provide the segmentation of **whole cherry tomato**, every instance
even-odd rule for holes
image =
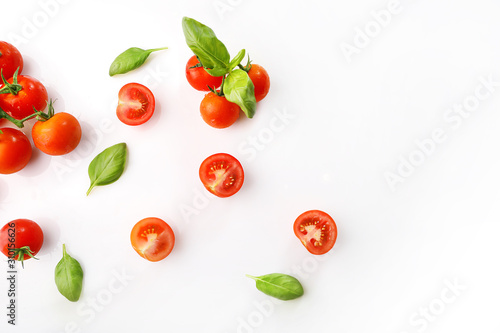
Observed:
[[[24,260],[32,258],[39,252],[43,244],[44,237],[43,232],[39,225],[34,221],[27,219],[19,219],[9,222],[0,229],[0,251],[8,257],[21,262],[24,266]]]
[[[218,77],[213,76],[208,73],[201,64],[195,54],[187,62],[185,71],[186,77],[191,86],[195,89],[201,91],[210,91],[209,87],[215,90],[221,85],[223,78],[222,76]]]
[[[19,171],[27,165],[31,157],[32,153],[31,143],[25,134],[19,130],[12,128],[0,128],[0,174],[11,174]]]
[[[2,74],[5,79],[10,79],[14,74],[17,69],[19,74],[21,74],[23,67],[23,59],[21,53],[12,45],[4,41],[0,41],[0,69]]]
[[[68,113],[62,112],[54,114],[52,103],[49,103],[49,110],[47,116],[48,120],[41,117],[34,125],[32,129],[32,136],[35,146],[43,152],[49,155],[64,155],[74,150],[78,145],[81,139],[82,133],[80,124],[74,116]]]
[[[218,129],[226,128],[233,124],[239,117],[240,112],[240,108],[237,104],[230,102],[223,96],[219,96],[212,92],[208,92],[205,96],[200,105],[200,112],[203,119],[207,124],[215,128],[220,128]]]
[[[36,79],[29,76],[13,74],[15,75],[7,81],[7,84],[3,84],[0,88],[0,107],[15,119],[22,119],[33,114],[35,109],[38,111],[42,111],[46,108],[48,97],[46,89],[41,82]]]
[[[252,64],[248,74],[250,78],[254,85],[254,92],[257,103],[258,102],[265,98],[269,91],[270,87],[270,79],[268,74],[266,70],[261,66],[256,64]]]

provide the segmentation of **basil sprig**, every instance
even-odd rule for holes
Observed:
[[[304,291],[302,285],[296,278],[286,274],[276,273],[256,277],[250,275],[246,275],[246,276],[256,281],[256,285],[257,289],[266,294],[281,300],[290,300],[295,299],[303,295]]]
[[[86,195],[89,195],[93,188],[96,186],[108,185],[118,180],[124,171],[127,157],[127,148],[125,143],[119,143],[106,149],[96,156],[89,165],[88,172],[91,183]]]
[[[55,282],[58,289],[60,293],[64,296],[70,301],[75,302],[79,300],[81,294],[83,282],[83,271],[81,266],[78,261],[67,254],[65,244],[63,244],[63,256],[57,265],[55,269]]]
[[[110,67],[109,71],[109,75],[113,76],[117,74],[124,74],[137,68],[144,64],[144,63],[152,52],[167,49],[167,47],[161,48],[151,49],[145,50],[136,47],[132,47],[123,52],[115,58]]]
[[[238,67],[246,52],[243,48],[232,60],[226,47],[216,36],[212,29],[205,25],[191,18],[184,17],[182,21],[182,26],[187,45],[199,59],[205,70],[212,76],[224,76],[225,78],[222,84],[220,94],[224,94],[227,100],[238,105],[250,119],[255,115],[256,103],[253,84],[246,72],[235,68]]]

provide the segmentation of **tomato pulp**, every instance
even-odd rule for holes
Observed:
[[[203,161],[199,170],[199,176],[206,189],[213,194],[219,197],[228,197],[233,195],[239,191],[243,184],[244,180],[244,171],[239,161],[231,155],[224,153],[219,153],[210,156]]]
[[[311,210],[303,213],[295,220],[294,227],[294,233],[310,253],[317,255],[325,254],[334,246],[337,236],[337,227],[332,217],[323,211],[317,210]]]
[[[150,261],[155,262],[162,260],[170,254],[174,246],[175,240],[175,236],[173,231],[169,225],[164,221],[158,218],[150,217],[141,220],[135,224],[130,235],[132,247],[142,257]]]

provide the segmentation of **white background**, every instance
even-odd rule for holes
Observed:
[[[500,89],[499,2],[491,0],[465,1],[448,0],[434,1],[309,1],[295,2],[226,0],[208,1],[82,1],[28,0],[2,3],[0,39],[14,43],[25,57],[25,73],[43,81],[58,110],[76,114],[85,132],[80,146],[70,155],[55,158],[36,152],[31,163],[18,174],[0,176],[0,225],[21,217],[37,221],[46,237],[38,261],[28,260],[18,274],[17,326],[7,325],[7,280],[0,278],[0,332],[348,332],[353,333],[498,332],[499,292],[498,258],[500,161],[498,156]],[[183,70],[191,53],[184,40],[181,25],[182,16],[192,17],[210,26],[234,56],[242,47],[271,74],[271,90],[252,120],[243,118],[226,130],[212,129],[200,119],[199,104],[204,95],[188,86]],[[216,152],[227,152],[238,158],[245,169],[246,182],[239,193],[224,200],[208,195],[198,178],[198,168],[203,159]],[[177,238],[173,252],[162,262],[151,263],[138,256],[130,246],[129,235],[134,223],[147,216],[161,217],[171,225]],[[309,209],[323,209],[335,219],[340,233],[331,253],[321,258],[309,254],[293,234],[292,226],[296,216]],[[141,127],[127,127],[114,116],[118,89],[129,81],[147,84],[158,99],[154,118]],[[88,164],[100,151],[118,142],[127,142],[130,159],[123,177],[110,186],[97,188],[86,198]],[[72,304],[57,292],[53,276],[63,242],[85,271],[82,299]],[[302,281],[306,295],[290,302],[275,301],[258,291],[245,274],[259,275],[276,272],[292,273]],[[108,77],[108,68],[115,56],[131,46],[145,48],[170,47],[153,55],[141,69],[122,76]],[[462,119],[448,110],[466,103],[475,110]],[[441,133],[441,142],[429,143],[435,130]],[[392,186],[386,179],[389,174],[400,177]],[[374,10],[386,26],[376,23]],[[363,37],[366,28],[371,36]]]

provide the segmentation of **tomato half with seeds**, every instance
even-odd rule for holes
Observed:
[[[39,252],[43,244],[44,237],[43,232],[39,225],[34,221],[27,219],[19,219],[9,222],[0,229],[0,249],[2,253],[8,257],[14,257],[15,260],[22,262],[25,260],[32,258]]]
[[[116,112],[120,121],[127,125],[136,126],[147,122],[152,116],[155,109],[155,99],[153,93],[144,85],[137,83],[128,83],[121,88],[118,94],[119,101]]]
[[[186,77],[190,85],[195,89],[199,91],[210,91],[209,87],[215,90],[221,85],[223,78],[222,76],[217,77],[209,74],[204,68],[199,61],[195,54],[188,61],[186,65],[185,71]]]
[[[137,253],[142,257],[150,261],[155,262],[159,261],[167,257],[171,252],[174,246],[175,240],[175,236],[173,231],[167,223],[161,219],[153,217],[148,217],[137,222],[133,228],[130,237],[132,246]]]
[[[231,155],[224,153],[219,153],[210,156],[203,161],[199,170],[199,177],[206,189],[213,194],[222,198],[231,196],[238,192],[242,186],[244,181],[244,171],[239,161]]]
[[[310,253],[317,255],[325,254],[334,246],[337,236],[337,228],[336,224],[331,216],[324,212],[319,210],[311,210],[303,213],[295,220],[294,227],[294,233]]]
[[[11,44],[0,40],[0,70],[5,79],[11,78],[14,74],[17,69],[19,74],[21,74],[23,67],[23,59],[21,54],[18,49]]]

